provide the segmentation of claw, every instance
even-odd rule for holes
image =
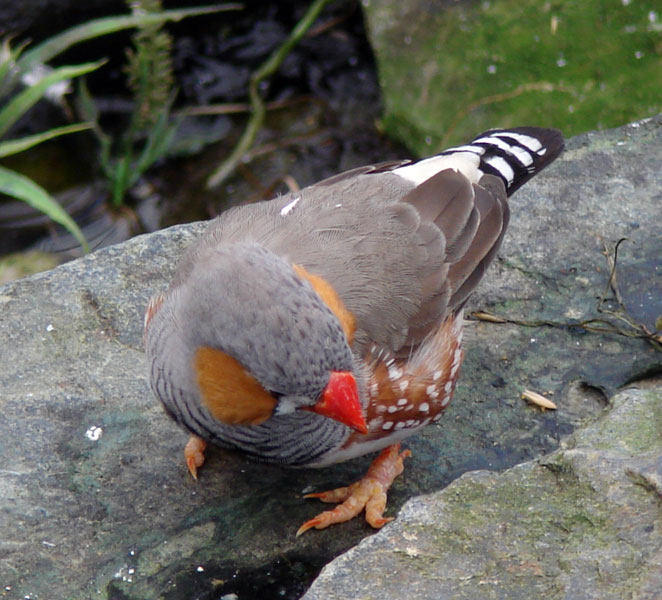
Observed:
[[[310,529],[314,527],[319,529],[324,527],[327,525],[322,525],[323,521],[322,517],[323,513],[316,517],[304,523],[297,531],[295,537],[297,538],[305,532]]]
[[[371,465],[366,474],[362,479],[349,486],[318,493],[306,494],[305,498],[317,498],[324,502],[343,502],[331,510],[323,512],[303,524],[296,533],[297,537],[312,528],[323,529],[333,524],[348,521],[365,509],[367,522],[374,528],[380,528],[393,518],[382,516],[386,506],[387,492],[393,481],[404,469],[403,460],[411,455],[411,450],[400,451],[400,444],[395,444],[384,449]]]
[[[197,469],[203,465],[205,458],[204,454],[207,444],[202,438],[192,435],[188,441],[184,449],[184,455],[188,469],[193,479],[197,481]]]
[[[335,503],[344,502],[353,492],[360,483],[360,481],[349,486],[337,488],[332,490],[321,492],[305,494],[303,498],[316,498],[325,503]]]

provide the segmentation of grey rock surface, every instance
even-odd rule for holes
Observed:
[[[605,415],[564,441],[562,449],[540,459],[513,468],[501,474],[479,470],[465,474],[442,491],[408,501],[396,521],[326,566],[303,600],[418,598],[431,600],[501,598],[515,599],[546,598],[570,598],[580,600],[659,599],[662,591],[662,379],[656,385],[646,389],[630,388],[614,396]]]
[[[300,498],[305,488],[322,489],[348,483],[366,470],[370,457],[322,470],[285,470],[253,463],[227,451],[211,450],[198,484],[187,475],[181,451],[188,436],[169,421],[149,392],[141,341],[143,312],[150,296],[164,289],[183,250],[206,225],[193,224],[139,237],[45,273],[0,286],[0,598],[215,598],[235,592],[240,598],[300,597],[322,566],[373,532],[360,519],[295,539],[296,528],[323,508],[319,503]],[[466,471],[480,470],[457,483],[469,496],[454,498],[453,532],[487,531],[489,522],[511,523],[513,545],[525,547],[536,535],[527,531],[528,506],[520,496],[521,516],[505,491],[491,494],[493,517],[480,516],[481,489],[505,490],[511,485],[484,470],[502,470],[557,450],[560,440],[590,418],[608,424],[608,398],[623,385],[662,371],[662,355],[643,339],[586,332],[577,327],[534,327],[480,322],[475,324],[458,390],[444,419],[407,444],[415,453],[389,496],[389,514],[396,515],[407,498],[438,491]],[[596,297],[604,291],[609,271],[602,244],[628,237],[619,252],[617,274],[623,300],[631,315],[650,329],[662,308],[662,242],[658,234],[662,205],[662,117],[618,129],[574,138],[563,158],[515,195],[507,241],[471,306],[516,318],[573,322],[595,316]],[[619,586],[627,563],[611,577],[605,561],[616,561],[618,548],[648,569],[661,528],[649,503],[657,493],[654,457],[661,452],[648,436],[633,434],[643,444],[638,452],[599,455],[602,437],[584,435],[574,455],[570,450],[505,474],[527,494],[545,494],[550,504],[539,514],[536,528],[555,517],[557,539],[564,528],[587,529],[585,548],[580,534],[574,538],[573,556],[595,555],[595,577]],[[497,551],[519,553],[500,545],[482,558],[458,542],[441,552],[417,525],[413,530],[424,563],[445,555],[444,578],[456,569],[455,590],[477,579],[468,575],[473,561],[477,572],[496,573]],[[630,537],[603,550],[591,542],[615,505],[623,532],[629,527],[647,541],[643,550]],[[584,481],[570,498],[588,497],[598,511],[595,526],[569,499],[552,503],[554,486],[569,487],[577,480]],[[550,393],[560,410],[542,413],[519,399],[523,387]],[[418,512],[427,523],[436,513],[429,495],[409,505],[402,522]],[[539,577],[524,564],[519,581],[532,598],[548,571]],[[659,400],[639,399],[652,412],[647,427],[657,428]],[[637,498],[618,498],[631,488],[623,472],[635,473]],[[623,427],[639,428],[630,411],[622,410]],[[602,482],[596,471],[604,462],[615,463]],[[365,544],[383,544],[393,525]],[[583,572],[558,568],[558,576],[581,577]],[[641,582],[654,587],[656,579],[642,570]],[[590,591],[592,582],[579,580],[576,589]],[[457,508],[475,504],[475,511]]]

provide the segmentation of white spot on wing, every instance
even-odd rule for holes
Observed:
[[[442,374],[442,371],[440,370],[438,371],[436,371],[433,375],[433,381],[437,381],[441,378]]]
[[[429,411],[429,404],[426,402],[425,402],[419,405],[419,411],[425,413]]]
[[[402,392],[405,392],[409,385],[409,381],[408,380],[404,380],[399,383],[399,387]]]
[[[388,430],[392,428],[393,426],[393,422],[391,421],[387,421],[382,425],[382,429],[384,430]]]
[[[281,216],[285,216],[291,212],[294,208],[301,198],[297,196],[290,202],[281,209],[280,214]]]
[[[398,400],[397,403],[398,406],[405,406],[408,402],[406,398],[402,398]]]

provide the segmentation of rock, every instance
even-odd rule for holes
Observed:
[[[662,370],[661,354],[643,339],[585,332],[576,324],[579,319],[610,318],[620,328],[622,320],[594,312],[610,273],[601,247],[626,235],[632,241],[621,244],[616,268],[623,301],[635,319],[650,326],[660,312],[662,249],[658,231],[661,203],[658,165],[662,162],[662,117],[571,140],[566,155],[512,198],[512,220],[506,244],[471,306],[513,318],[575,323],[571,326],[534,328],[511,324],[476,323],[458,390],[445,417],[408,444],[414,454],[389,496],[389,514],[395,515],[406,500],[420,494],[395,523],[376,536],[367,538],[360,551],[381,545],[418,514],[425,524],[436,518],[437,510],[453,515],[453,545],[443,544],[447,534],[426,538],[420,526],[401,533],[421,555],[412,576],[422,576],[406,590],[424,597],[426,564],[437,564],[436,580],[458,589],[496,576],[500,564],[513,584],[537,598],[537,586],[571,586],[573,579],[587,574],[590,563],[599,589],[611,589],[618,597],[631,565],[639,564],[637,585],[655,588],[654,545],[659,542],[659,508],[651,509],[659,492],[659,447],[652,433],[660,422],[651,391],[607,401],[619,387]],[[191,481],[181,460],[186,437],[165,415],[149,392],[141,341],[143,312],[150,295],[165,289],[178,257],[206,224],[186,225],[139,237],[55,269],[0,287],[0,591],[8,598],[215,598],[300,597],[323,565],[373,532],[360,519],[295,539],[296,528],[323,506],[301,498],[302,491],[346,484],[363,473],[370,457],[323,470],[285,470],[247,462],[242,456],[212,449],[198,483]],[[576,434],[575,446],[499,475],[486,471],[502,470],[556,451],[561,440],[577,426],[597,418],[595,427]],[[587,565],[584,571],[560,558],[550,566],[543,561],[547,530],[556,549],[567,538],[569,556]],[[551,394],[560,409],[543,413],[518,398],[524,387]],[[509,524],[510,543],[490,539],[490,522]],[[434,509],[434,494],[466,471],[480,471],[461,478]],[[588,595],[594,582],[574,579]],[[469,533],[484,528],[483,540],[473,541]],[[329,573],[309,593],[318,594]],[[488,554],[473,554],[473,542]],[[510,486],[523,492],[513,499]],[[474,524],[456,520],[463,514]],[[396,552],[399,561],[413,558]]]
[[[662,379],[651,389],[629,388],[613,397],[606,415],[569,437],[560,450],[540,459],[520,465],[500,474],[480,470],[465,474],[442,491],[410,500],[402,509],[397,520],[326,566],[303,600],[360,598],[385,600],[407,598],[422,600],[494,598],[523,599],[548,597],[598,600],[632,598],[653,600],[662,596],[662,515],[659,508],[662,497]]]
[[[662,50],[657,45],[659,15],[644,3],[625,2],[614,4],[605,12],[601,2],[565,2],[541,4],[538,0],[463,1],[459,0],[365,0],[361,2],[371,45],[376,55],[384,101],[383,128],[422,157],[461,142],[488,128],[533,124],[561,128],[568,136],[589,130],[601,129],[644,118],[662,111],[658,82]]]

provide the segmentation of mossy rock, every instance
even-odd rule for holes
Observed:
[[[450,144],[461,143],[486,129],[526,124],[558,127],[568,136],[591,130],[612,127],[661,112],[660,77],[662,70],[662,13],[651,10],[653,3],[629,2],[607,2],[603,0],[540,2],[536,0],[509,0],[474,2],[450,2],[443,0],[367,0],[363,2],[371,42],[377,58],[385,108],[384,128],[420,155],[428,155]]]

